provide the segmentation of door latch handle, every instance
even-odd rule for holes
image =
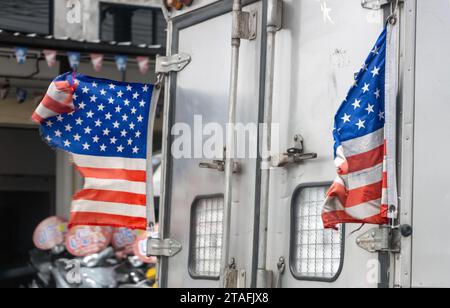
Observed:
[[[307,160],[315,159],[318,157],[317,153],[304,153],[304,144],[303,146],[304,141],[303,137],[299,134],[294,136],[294,143],[293,147],[289,148],[286,152],[272,157],[272,163],[273,167],[284,167],[291,164],[297,163],[301,163]]]
[[[201,162],[199,165],[199,167],[205,169],[209,169],[216,170],[220,172],[224,172],[225,170],[225,161],[223,160],[215,160],[211,162]],[[233,162],[233,173],[235,174],[240,173],[241,169],[240,163],[237,162]]]

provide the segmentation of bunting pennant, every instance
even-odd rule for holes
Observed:
[[[98,72],[100,72],[102,69],[103,65],[104,55],[102,54],[98,54],[92,53],[91,55],[90,53],[91,62],[95,71]]]
[[[55,66],[57,61],[56,62],[57,52],[56,50],[43,50],[43,53],[45,57],[48,67],[52,68],[53,67]]]
[[[15,49],[15,53],[16,59],[18,64],[25,64],[27,57],[28,49],[23,47],[16,47]]]
[[[68,52],[67,54],[69,61],[71,67],[73,71],[76,71],[78,69],[80,62],[81,56],[79,52]]]
[[[127,65],[128,57],[123,55],[118,55],[115,57],[117,68],[120,72],[122,72],[126,71],[127,67]]]
[[[136,58],[138,63],[139,69],[141,73],[142,74],[144,75],[148,73],[149,69],[149,64],[150,60],[149,57],[148,57],[141,56]]]

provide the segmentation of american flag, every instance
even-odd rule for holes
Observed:
[[[72,153],[74,163],[85,180],[83,189],[73,197],[71,213],[70,226],[79,225],[91,225],[121,227],[136,229],[145,229],[147,224],[146,217],[146,180],[147,136],[150,104],[154,85],[119,82],[94,78],[78,74],[67,73],[55,79],[50,86],[44,98],[33,115],[33,119],[41,124],[41,136],[50,146]]]
[[[333,134],[335,142],[334,151],[338,176],[327,194],[322,216],[325,228],[333,228],[342,223],[356,223],[383,224],[387,223],[387,173],[386,168],[385,117],[386,44],[387,30],[384,30],[363,66],[357,75],[354,83],[346,99],[340,107],[335,117],[335,127]]]

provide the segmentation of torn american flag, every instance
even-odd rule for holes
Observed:
[[[146,181],[147,136],[150,106],[153,89],[153,85],[119,82],[89,77],[78,74],[68,73],[55,79],[50,86],[44,98],[33,115],[33,119],[41,124],[41,135],[50,146],[72,153],[74,163],[85,180],[83,189],[73,197],[71,213],[70,226],[79,225],[94,225],[145,229],[147,225],[146,220]]]
[[[387,30],[384,30],[356,78],[354,84],[337,113],[335,119],[335,128],[333,133],[335,144],[334,148],[335,160],[338,176],[327,194],[322,216],[325,228],[333,228],[342,223],[355,223],[384,224],[388,222],[386,153],[385,138],[385,87]]]

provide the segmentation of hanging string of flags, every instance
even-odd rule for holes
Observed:
[[[104,58],[105,58],[103,54],[93,53],[89,55],[93,69],[97,73],[101,71],[103,67]],[[51,50],[47,49],[42,51],[44,57],[49,68],[52,68],[56,65],[58,52],[57,50]],[[67,56],[69,61],[70,66],[73,71],[77,71],[81,62],[81,53],[77,52],[67,52]],[[136,59],[138,66],[139,70],[141,74],[146,75],[149,71],[150,62],[150,58],[146,56],[137,56]],[[28,49],[23,47],[15,47],[15,57],[18,64],[22,65],[26,63],[28,54]],[[115,58],[116,66],[119,72],[125,72],[128,67],[129,58],[125,55],[116,55]]]

